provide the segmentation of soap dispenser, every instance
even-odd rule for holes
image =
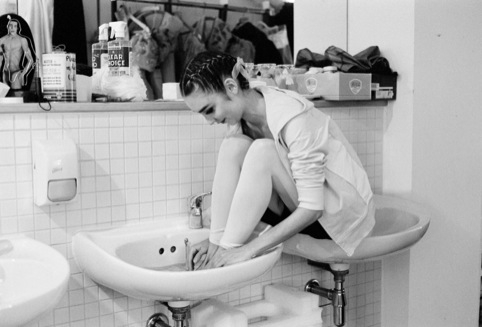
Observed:
[[[66,203],[75,200],[79,190],[79,167],[77,146],[72,139],[65,139],[63,140],[53,140],[33,141],[32,145],[33,167],[34,203],[38,206]]]

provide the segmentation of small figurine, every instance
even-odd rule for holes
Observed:
[[[26,27],[28,34],[31,34],[27,24],[20,16],[13,14],[9,14],[0,17],[0,26],[6,26],[7,35],[4,35],[0,29],[0,66],[1,70],[0,81],[10,86],[12,91],[24,90],[28,90],[32,80],[36,57],[33,43],[31,38],[22,34],[22,26]],[[3,25],[5,21],[5,16],[7,20],[7,24]]]

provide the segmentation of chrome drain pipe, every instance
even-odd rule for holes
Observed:
[[[333,289],[329,289],[321,287],[319,282],[315,278],[307,282],[304,289],[307,292],[309,292],[330,300],[333,308],[333,321],[334,325],[339,326],[345,326],[346,316],[345,310],[346,304],[346,299],[344,285],[345,276],[348,274],[349,270],[340,271],[336,271],[330,270],[334,277],[335,282],[335,286]]]
[[[191,314],[190,310],[191,308],[190,306],[180,307],[174,307],[168,306],[169,311],[171,311],[173,320],[174,320],[174,327],[190,327],[190,322]]]

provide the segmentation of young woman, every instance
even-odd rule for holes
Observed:
[[[268,87],[249,88],[248,76],[242,61],[225,54],[210,52],[205,52],[197,55],[188,65],[182,75],[180,86],[185,101],[192,111],[203,115],[208,122],[228,124],[230,131],[220,147],[212,192],[211,221],[209,241],[193,246],[191,254],[195,269],[217,267],[247,260],[286,240],[297,233],[304,233],[316,238],[331,238],[350,256],[357,246],[370,232],[374,225],[373,196],[366,173],[353,149],[334,122],[304,98],[295,92]],[[249,236],[261,220],[273,226],[260,236],[248,241]]]

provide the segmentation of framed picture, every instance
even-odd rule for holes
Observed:
[[[13,13],[8,13],[0,16],[0,81],[10,87],[11,91],[20,90],[29,90],[34,76],[34,71],[36,60],[35,46],[30,28],[26,21],[21,17]]]

